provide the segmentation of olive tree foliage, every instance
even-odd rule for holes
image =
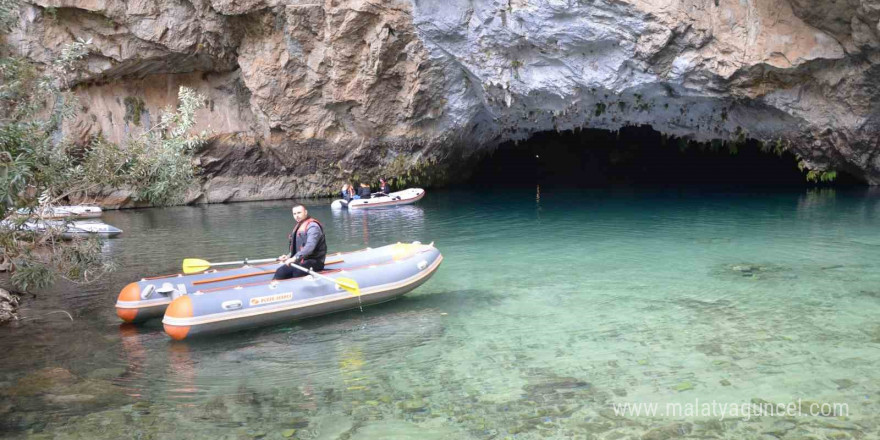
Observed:
[[[62,138],[61,123],[75,115],[79,108],[74,93],[69,90],[71,80],[88,54],[90,41],[79,40],[64,47],[56,61],[48,66],[39,66],[25,59],[8,55],[0,47],[0,253],[0,266],[11,273],[10,279],[13,288],[32,291],[48,287],[60,277],[76,282],[89,282],[113,269],[113,265],[102,252],[101,242],[94,238],[65,241],[60,238],[67,224],[42,221],[41,215],[50,206],[64,202],[70,196],[81,198],[112,188],[125,188],[132,191],[135,199],[155,205],[181,203],[187,190],[197,179],[193,158],[194,150],[205,140],[205,134],[189,135],[195,123],[195,113],[205,99],[191,89],[180,87],[177,108],[166,108],[154,126],[117,144],[108,141],[99,135],[84,144]],[[0,38],[15,24],[18,8],[18,0],[0,0]]]
[[[19,6],[19,0],[0,0],[0,33],[6,33],[12,28],[17,17],[17,13]]]

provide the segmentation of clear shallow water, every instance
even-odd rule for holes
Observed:
[[[331,212],[328,200],[307,203],[311,214],[326,224],[330,251],[345,251],[400,241],[434,241],[446,259],[433,280],[400,300],[376,307],[204,340],[170,343],[158,321],[139,327],[121,326],[112,306],[120,288],[137,277],[176,272],[182,258],[196,256],[216,261],[274,256],[283,252],[292,222],[288,201],[110,212],[103,219],[125,231],[121,239],[107,241],[107,251],[120,265],[119,271],[87,288],[62,287],[24,305],[21,322],[0,331],[0,430],[9,437],[158,438],[355,438],[560,438],[666,438],[684,435],[725,438],[826,438],[877,437],[880,386],[880,194],[866,190],[783,191],[706,189],[698,190],[545,190],[473,191],[431,191],[418,205],[366,212]],[[696,401],[740,404],[752,401],[838,403],[847,405],[842,417],[707,417],[615,415],[612,403],[688,403]]]

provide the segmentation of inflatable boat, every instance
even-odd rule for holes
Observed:
[[[177,296],[168,306],[162,321],[167,334],[177,341],[200,335],[226,332],[286,322],[365,306],[392,300],[420,286],[434,274],[442,261],[442,254],[432,245],[416,243],[398,244],[360,251],[360,264],[342,268],[325,269],[318,276],[312,275],[287,280],[241,283],[237,285],[202,289],[190,294]],[[351,284],[356,286],[356,292],[350,289]]]
[[[145,278],[127,285],[121,290],[116,303],[117,314],[124,322],[137,323],[163,316],[167,307],[175,297],[195,292],[201,289],[231,287],[246,283],[270,281],[280,263],[272,262],[258,265],[246,264],[239,268],[220,270],[212,269],[193,274],[174,274]],[[345,253],[328,254],[325,260],[325,269],[339,269],[364,264],[369,261],[368,249]]]
[[[58,219],[69,218],[78,219],[97,218],[102,215],[102,209],[97,206],[76,205],[72,206],[55,206],[51,207],[37,208],[36,212],[39,217],[45,219]],[[27,215],[28,211],[24,209],[18,211],[18,214]]]
[[[24,223],[21,227],[26,230],[37,232],[42,232],[48,229],[54,229],[59,231],[61,237],[65,239],[73,239],[79,237],[86,237],[94,235],[105,237],[114,237],[122,233],[122,230],[110,225],[97,221],[78,221],[68,222],[57,220],[38,220]],[[3,227],[10,227],[14,224],[8,221],[3,223]]]
[[[70,239],[77,237],[93,235],[98,235],[104,237],[116,237],[124,231],[111,225],[97,221],[75,221],[68,224],[62,233],[62,237]]]
[[[175,274],[145,278],[127,285],[123,288],[117,298],[116,307],[117,314],[124,322],[139,323],[150,319],[162,317],[171,301],[178,296],[185,295],[208,289],[229,288],[238,286],[244,283],[270,282],[280,263],[272,262],[267,264],[253,265],[246,264],[239,268],[220,270],[213,269],[189,275]],[[381,260],[380,255],[385,253],[385,249],[396,245],[390,245],[374,249],[369,248],[351,252],[328,254],[325,260],[325,270],[341,270],[371,264]]]
[[[336,200],[331,204],[331,208],[336,209],[341,209],[345,208],[352,209],[360,209],[386,207],[398,205],[402,205],[414,203],[422,198],[425,194],[425,190],[418,188],[411,188],[405,190],[391,193],[387,195],[369,198],[359,199],[354,199],[347,202],[342,199]]]

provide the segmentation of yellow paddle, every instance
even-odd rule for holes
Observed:
[[[335,283],[345,290],[357,296],[361,295],[358,283],[354,279],[346,278],[340,278],[334,279],[317,273],[310,269],[291,263],[287,263],[292,267],[308,273],[319,278]]]
[[[277,261],[277,258],[271,258],[255,260],[249,260],[224,262],[212,263],[203,259],[191,258],[187,258],[183,260],[182,268],[185,274],[189,274],[203,271],[214,266],[237,265],[257,264]]]
[[[258,264],[272,262],[276,262],[277,258],[272,258],[253,260],[234,261],[213,263],[202,259],[194,258],[187,258],[183,260],[182,268],[185,274],[190,274],[203,271],[215,266],[238,265]],[[336,256],[329,259],[324,263],[327,265],[343,262],[342,256]]]

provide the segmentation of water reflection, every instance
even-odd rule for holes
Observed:
[[[170,378],[169,382],[171,385],[169,388],[168,398],[175,400],[192,400],[194,403],[200,390],[196,382],[197,378],[197,365],[191,356],[189,345],[175,341],[168,344],[168,374]]]
[[[340,235],[339,240],[346,242],[359,242],[366,246],[380,246],[395,242],[420,241],[424,240],[425,222],[425,213],[421,207],[413,205],[406,205],[393,207],[377,209],[347,210],[332,210],[332,232]]]
[[[141,332],[138,326],[131,324],[123,324],[119,326],[120,339],[122,347],[121,353],[125,367],[125,374],[118,381],[125,390],[128,395],[134,397],[142,397],[141,381],[147,374],[149,367],[147,363],[147,351],[143,344]]]

